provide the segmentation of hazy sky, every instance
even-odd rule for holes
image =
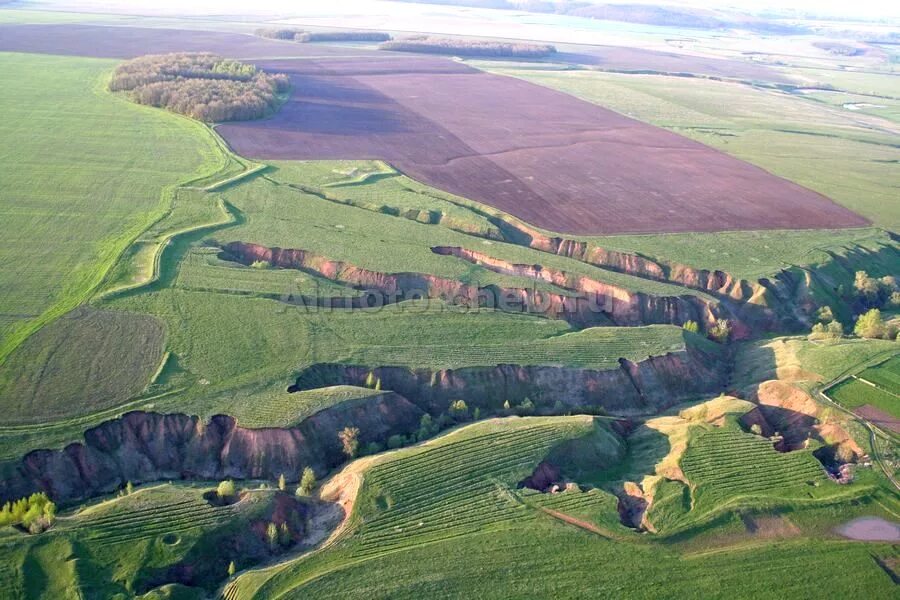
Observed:
[[[367,5],[374,10],[384,10],[384,0],[253,0],[249,2],[244,0],[136,0],[26,0],[19,5],[26,8],[29,4],[35,7],[116,12],[138,14],[243,14],[247,15],[288,14],[299,16],[320,14],[324,11],[333,12],[345,10],[357,13],[366,11]],[[793,9],[823,15],[870,19],[875,18],[900,18],[900,1],[894,0],[590,0],[600,3],[643,3],[665,5],[686,5],[710,8],[723,8],[732,7],[751,12],[767,9]]]

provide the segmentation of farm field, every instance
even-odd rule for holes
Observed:
[[[215,171],[220,165],[220,154],[208,131],[196,122],[134,105],[101,91],[105,75],[115,63],[96,59],[4,54],[0,74],[5,83],[0,98],[6,117],[0,127],[0,153],[8,157],[4,176],[0,252],[6,266],[0,274],[0,362],[30,334],[87,300],[108,269],[137,234],[165,211],[167,202],[162,190],[180,181]],[[80,114],[77,120],[55,109],[59,98],[64,98],[69,111]]]
[[[638,233],[866,226],[867,221],[816,194],[697,144],[603,109],[512,78],[497,77],[442,58],[391,58],[260,62],[265,69],[290,73],[296,92],[275,118],[257,123],[225,124],[218,130],[237,152],[256,159],[377,158],[391,162],[401,171],[427,184],[497,207],[538,226],[565,233]],[[723,191],[734,178],[746,182],[738,204]],[[665,215],[646,210],[660,197],[671,207]],[[547,104],[556,107],[552,121],[542,117]],[[427,84],[434,93],[425,96],[411,93]],[[649,159],[656,167],[649,172],[640,165]],[[453,96],[451,89],[467,88],[464,96]],[[444,142],[438,146],[426,142],[438,135]],[[605,161],[586,160],[599,154]],[[791,196],[790,204],[775,200]]]
[[[900,356],[896,356],[878,365],[869,368],[858,374],[858,377],[872,383],[885,390],[895,394],[900,393]]]
[[[828,390],[829,395],[842,405],[851,409],[857,409],[864,406],[871,406],[888,415],[900,420],[900,398],[894,394],[855,378],[851,378],[833,387]]]
[[[22,0],[0,10],[0,157],[0,487],[0,597],[20,599],[483,598],[808,598],[816,596],[894,598],[900,574],[900,445],[900,341],[857,336],[855,322],[873,306],[895,325],[900,257],[893,50],[869,41],[856,21],[772,20],[773,29],[678,28],[541,13],[375,0],[317,6],[313,3],[163,7],[144,2]],[[378,26],[400,43],[414,33],[454,36],[434,44],[483,59],[379,51],[365,28]],[[140,91],[110,93],[110,75],[122,59],[153,53],[215,51],[223,57],[157,56],[162,71],[123,64],[115,77],[145,81]],[[267,115],[255,121],[204,122],[136,102],[203,117]],[[517,60],[545,41],[559,50],[539,61]],[[332,42],[303,42],[324,31]]]
[[[867,217],[881,227],[896,228],[900,222],[900,210],[892,200],[897,177],[892,166],[897,125],[888,121],[822,105],[799,96],[733,83],[705,79],[607,73],[584,71],[554,71],[506,68],[493,70],[552,87],[635,118],[673,131],[758,166],[774,174],[814,190]]]

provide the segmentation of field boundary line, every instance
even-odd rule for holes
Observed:
[[[217,206],[224,216],[223,220],[198,224],[165,234],[156,244],[153,258],[151,275],[147,280],[108,289],[94,296],[98,300],[107,300],[153,285],[159,281],[161,274],[162,257],[166,248],[172,246],[175,239],[184,235],[195,233],[206,230],[218,229],[238,222],[238,218],[229,204],[225,200],[218,198]]]

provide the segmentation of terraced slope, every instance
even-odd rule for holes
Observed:
[[[449,598],[476,594],[488,598],[544,593],[568,596],[588,588],[601,595],[626,588],[645,598],[668,594],[691,597],[730,593],[766,598],[801,592],[814,580],[844,594],[862,585],[875,597],[890,597],[894,584],[868,553],[890,553],[885,546],[865,546],[835,540],[823,541],[802,534],[782,543],[763,543],[742,528],[740,518],[717,525],[729,541],[697,541],[655,543],[614,524],[615,506],[603,493],[565,492],[538,504],[515,488],[517,480],[530,472],[552,447],[586,433],[591,425],[584,417],[490,421],[464,428],[418,447],[405,449],[349,467],[343,477],[361,477],[361,486],[347,530],[323,550],[264,570],[247,572],[225,587],[225,597],[231,600],[262,596],[362,597],[372,595]],[[846,578],[840,564],[855,570],[853,578]]]

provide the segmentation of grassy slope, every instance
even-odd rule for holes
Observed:
[[[202,498],[202,493],[212,487],[163,484],[137,489],[132,495],[107,500],[62,516],[46,535],[29,536],[8,528],[0,533],[3,558],[0,562],[0,584],[9,596],[53,599],[67,597],[112,597],[118,594],[132,594],[147,586],[155,578],[173,579],[173,575],[165,576],[166,568],[183,563],[197,563],[200,556],[215,556],[223,579],[229,558],[240,563],[243,550],[264,546],[260,531],[251,531],[251,523],[268,515],[275,492],[271,490],[253,491],[240,503],[215,508]],[[234,535],[244,540],[244,548],[234,544],[217,544],[215,540]]]
[[[859,123],[853,114],[789,95],[733,83],[674,77],[625,75],[586,71],[556,71],[512,69],[506,68],[499,71],[567,92],[641,120],[665,127],[719,149],[820,192],[872,219],[879,227],[900,228],[900,210],[892,200],[897,179],[891,162],[896,151],[895,134]],[[804,238],[816,233],[780,234],[772,241],[779,246],[794,235],[802,246]],[[641,236],[623,236],[620,241],[640,250]],[[650,248],[659,248],[652,236],[646,236]],[[790,258],[796,251],[781,258],[788,262],[799,262]],[[713,236],[727,241],[730,234]],[[829,241],[819,236],[820,243]],[[608,238],[612,244],[618,238]]]
[[[615,505],[598,498],[589,510],[606,514],[599,519],[615,539],[558,522],[519,501],[514,484],[555,445],[588,431],[583,417],[494,421],[470,426],[422,446],[387,454],[366,470],[351,522],[353,530],[332,547],[279,568],[240,576],[227,597],[237,599],[260,596],[371,597],[471,597],[508,598],[530,595],[579,596],[587,589],[599,597],[628,593],[628,597],[702,597],[725,596],[774,598],[806,593],[813,582],[839,594],[864,590],[872,597],[891,597],[894,585],[871,557],[892,554],[887,545],[849,543],[833,539],[826,530],[840,515],[805,509],[804,516],[815,536],[778,543],[735,530],[729,518],[705,532],[707,542],[647,539],[615,525]],[[789,496],[768,488],[789,505]],[[827,481],[821,485],[844,491]]]
[[[0,256],[6,266],[0,274],[0,361],[32,332],[85,301],[126,246],[166,208],[167,198],[160,198],[163,188],[193,175],[211,172],[220,167],[221,154],[209,132],[200,124],[164,112],[135,105],[103,92],[105,74],[115,62],[82,58],[5,54],[0,65],[0,77],[5,83],[0,93],[4,118],[0,127],[0,154],[4,159],[4,180],[0,224]]]

